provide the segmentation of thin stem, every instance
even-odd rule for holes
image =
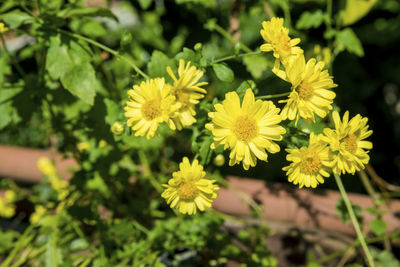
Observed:
[[[288,96],[291,92],[284,92],[286,93],[276,94],[271,95],[259,96],[255,97],[255,99],[270,99],[284,97],[284,96]]]
[[[216,24],[215,25],[215,30],[223,36],[235,44],[239,43],[240,44],[240,48],[244,51],[248,53],[252,52],[252,51],[249,47],[237,40],[223,28],[220,26]]]
[[[367,258],[368,265],[371,267],[375,266],[372,256],[367,246],[363,235],[361,231],[360,226],[358,222],[353,209],[350,201],[348,197],[342,182],[340,176],[336,174],[334,174],[335,179],[340,192],[344,201],[353,225],[357,235],[359,241],[362,247]]]
[[[210,65],[221,62],[233,59],[240,57],[242,57],[250,55],[257,55],[262,53],[262,51],[256,51],[252,52],[244,53],[228,56],[224,57],[214,60],[208,64]]]
[[[371,197],[373,199],[375,208],[377,209],[379,208],[377,202],[377,201],[381,200],[381,198],[379,194],[375,191],[365,171],[363,170],[362,170],[358,172],[360,178],[366,190]],[[387,251],[391,251],[391,245],[388,239],[384,239],[384,246]],[[381,217],[380,214],[379,217]]]
[[[332,29],[331,22],[332,24],[332,0],[327,0],[327,8],[326,12],[328,16],[327,17],[326,24],[328,30]]]
[[[137,66],[133,61],[126,57],[120,54],[119,53],[119,52],[112,49],[94,40],[81,35],[76,33],[72,33],[61,29],[57,29],[57,32],[77,39],[82,40],[100,48],[101,49],[108,52],[109,53],[126,62],[139,74],[146,79],[149,79],[149,76],[147,75],[142,71]]]
[[[143,151],[139,150],[138,153],[138,154],[141,164],[143,164],[143,165],[145,169],[145,177],[149,179],[150,182],[157,191],[157,192],[161,194],[163,191],[163,189],[159,182],[154,178],[154,176],[151,171],[149,163],[147,159],[147,157]]]
[[[324,263],[329,261],[341,255],[350,249],[355,248],[361,245],[360,241],[358,240],[353,243],[342,249],[326,256],[316,261],[319,263]],[[400,230],[387,234],[378,237],[370,238],[366,238],[365,241],[368,244],[379,242],[385,239],[395,238],[399,236],[400,236]]]
[[[17,61],[10,52],[9,52],[7,47],[5,41],[3,34],[0,34],[0,38],[1,38],[2,45],[7,56],[8,56],[15,67],[20,76],[25,77],[26,75],[24,71]]]

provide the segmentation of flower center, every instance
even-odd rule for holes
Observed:
[[[143,116],[146,120],[152,120],[160,116],[162,112],[161,107],[161,103],[159,100],[155,99],[151,100],[146,101],[142,106],[141,111],[141,112]]]
[[[196,196],[198,192],[197,186],[196,186],[194,182],[190,181],[188,181],[181,184],[178,189],[179,196],[184,200],[193,200]]]
[[[313,88],[311,84],[305,81],[302,81],[295,89],[295,91],[299,94],[299,98],[302,100],[306,101],[310,99],[312,97],[313,93]]]
[[[357,137],[353,134],[349,134],[344,138],[340,140],[341,145],[343,142],[345,145],[345,149],[351,153],[355,153],[357,149]]]
[[[321,161],[318,155],[314,155],[311,157],[309,157],[302,161],[300,167],[301,171],[306,174],[312,174],[319,170],[319,169],[321,165]]]
[[[255,120],[246,115],[244,116],[239,116],[233,126],[232,130],[233,132],[239,140],[247,142],[257,136],[258,131],[258,127],[256,124]]]

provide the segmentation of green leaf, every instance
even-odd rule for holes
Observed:
[[[182,59],[186,62],[190,61],[191,63],[196,65],[200,65],[201,55],[192,50],[188,48],[184,47],[182,52],[179,53],[174,57],[178,60]]]
[[[336,33],[336,48],[339,52],[345,50],[355,54],[356,55],[361,57],[364,56],[364,51],[362,45],[360,41],[354,32],[351,28],[346,28]]]
[[[106,197],[110,196],[110,192],[106,184],[98,172],[95,172],[94,178],[91,179],[86,182],[86,188],[89,190],[99,191],[101,193]]]
[[[178,4],[190,3],[194,3],[202,5],[208,8],[217,6],[215,0],[176,0],[174,1]]]
[[[15,234],[14,232],[10,230],[6,231],[0,230],[0,254],[3,254],[11,249],[15,244],[13,241]]]
[[[253,77],[257,79],[261,77],[263,72],[269,68],[273,68],[273,64],[265,57],[261,55],[249,55],[251,56],[247,56],[243,57],[243,62],[246,67],[247,71],[249,71]]]
[[[21,119],[18,115],[18,114],[11,101],[7,101],[9,102],[1,103],[0,106],[0,115],[1,113],[0,120],[0,130],[7,126],[9,124],[13,122],[16,123],[18,123]]]
[[[93,105],[96,92],[96,86],[98,86],[97,81],[95,76],[95,72],[91,64],[86,62],[79,65],[77,65],[73,68],[65,73],[61,78],[61,81],[64,87],[70,92],[77,97],[81,99],[88,104]]]
[[[352,24],[356,22],[368,14],[368,13],[372,8],[378,0],[347,0],[345,9],[340,13],[340,17],[342,21],[343,26],[347,26]]]
[[[325,14],[320,10],[315,10],[317,11],[311,12],[307,11],[303,12],[296,24],[296,28],[300,29],[304,29],[317,28],[323,23],[325,18]]]
[[[148,75],[151,77],[169,77],[169,76],[166,70],[166,67],[169,66],[173,69],[175,68],[175,62],[174,60],[169,58],[163,53],[161,51],[155,50],[152,54],[151,58],[148,64]]]
[[[84,35],[96,37],[104,36],[108,33],[103,24],[99,22],[94,20],[91,20],[84,23],[81,25],[80,30]]]
[[[381,219],[377,218],[375,219],[370,221],[369,225],[370,225],[371,230],[374,234],[378,236],[384,234],[387,228],[387,224]]]
[[[344,201],[342,197],[340,197],[337,202],[336,205],[336,210],[338,215],[342,222],[346,223],[350,222],[350,216],[347,209]],[[359,222],[362,222],[362,210],[360,206],[351,204],[354,211],[356,217]]]
[[[9,57],[4,54],[3,53],[0,57],[0,85],[2,85],[5,79],[6,74],[7,75],[9,75],[12,73],[11,69],[11,65],[9,62]]]
[[[138,0],[139,4],[141,7],[141,8],[145,10],[149,8],[153,1],[154,0]]]
[[[10,12],[0,15],[0,20],[3,20],[9,28],[13,29],[17,28],[21,25],[27,23],[31,23],[34,21],[31,17],[31,16],[26,13],[17,9]]]
[[[212,65],[214,71],[218,79],[225,82],[232,82],[234,78],[234,74],[233,72],[226,64],[222,63],[221,64],[217,63]]]
[[[243,81],[235,91],[236,91],[240,99],[242,100],[244,96],[247,89],[249,88],[254,89],[256,85],[254,81],[250,80],[245,80],[247,81]]]
[[[212,153],[210,146],[213,142],[213,137],[211,136],[209,136],[204,138],[200,146],[199,153],[200,158],[200,162],[203,166],[204,165],[209,163],[211,159]]]
[[[50,46],[47,52],[46,61],[46,65],[45,63],[46,68],[49,73],[50,77],[54,79],[58,79],[62,77],[65,72],[69,71],[72,67],[72,61],[69,55],[67,46],[61,44],[60,37],[59,35],[50,37]]]
[[[106,106],[107,114],[105,118],[106,124],[107,122],[110,126],[111,125],[120,118],[120,114],[124,114],[122,108],[114,101],[106,98],[105,97],[104,102]]]
[[[75,16],[88,16],[95,17],[97,16],[106,17],[116,20],[114,21],[118,21],[118,19],[109,9],[103,8],[68,8],[59,12],[58,15],[60,17],[67,18]]]

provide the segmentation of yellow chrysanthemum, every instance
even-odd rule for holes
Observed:
[[[330,160],[331,158],[328,146],[323,142],[321,142],[320,137],[311,133],[310,138],[309,146],[298,149],[285,149],[289,154],[286,156],[287,160],[293,162],[288,166],[284,167],[283,169],[288,177],[289,182],[293,182],[296,186],[298,183],[300,188],[304,187],[302,186],[315,188],[319,184],[324,183],[324,177],[329,177],[330,165]]]
[[[0,21],[0,34],[7,32],[9,29],[10,28],[5,27],[4,23],[1,23]]]
[[[35,208],[34,212],[30,215],[30,222],[33,224],[38,224],[41,219],[43,218],[47,211],[45,207],[41,205],[36,205]]]
[[[125,116],[128,118],[127,125],[131,127],[135,132],[135,136],[146,136],[148,139],[154,136],[160,123],[166,122],[172,130],[177,129],[171,118],[176,110],[180,106],[175,101],[175,97],[169,94],[171,86],[166,84],[164,78],[156,78],[141,82],[140,86],[134,85],[133,90],[129,90],[128,94],[131,100],[126,103],[125,111]]]
[[[181,59],[179,62],[178,73],[179,80],[175,75],[172,70],[168,65],[167,71],[171,77],[174,81],[174,83],[171,90],[171,94],[175,96],[177,103],[178,101],[181,105],[180,109],[177,112],[174,120],[178,129],[182,129],[182,127],[189,126],[193,124],[196,120],[194,117],[196,114],[194,107],[204,96],[208,92],[204,89],[200,87],[208,84],[205,82],[198,82],[202,77],[204,73],[200,70],[193,66],[191,66],[190,60],[185,66],[185,61]]]
[[[15,192],[11,190],[5,190],[4,195],[2,196],[0,196],[0,217],[2,217],[9,218],[14,216],[15,214],[15,208],[16,208],[14,204],[15,196]]]
[[[337,87],[337,84],[334,84],[332,79],[327,70],[323,70],[324,64],[323,62],[318,62],[313,58],[306,63],[303,55],[299,55],[286,70],[286,80],[292,84],[292,91],[289,96],[288,99],[279,101],[281,103],[286,103],[286,104],[281,113],[283,119],[296,120],[296,124],[300,116],[307,121],[315,121],[314,112],[323,119],[332,108],[333,99],[335,98],[336,94],[329,89]]]
[[[188,158],[185,156],[179,166],[180,170],[173,173],[173,178],[170,179],[167,184],[162,185],[166,188],[162,195],[162,196],[172,208],[176,208],[180,213],[192,215],[196,213],[197,209],[203,212],[206,208],[210,208],[213,201],[217,196],[217,191],[219,190],[219,186],[215,184],[215,180],[209,180],[205,178],[206,173],[203,170],[203,166],[199,164],[195,159],[191,165]]]
[[[265,44],[261,45],[260,50],[266,52],[273,51],[273,56],[281,61],[285,65],[289,58],[303,53],[303,51],[300,47],[296,46],[301,40],[298,38],[291,39],[289,36],[289,29],[283,27],[283,19],[274,17],[269,21],[264,21],[262,24],[263,28],[260,32],[261,35],[266,42]]]
[[[348,173],[354,174],[357,171],[364,169],[364,165],[369,163],[369,159],[368,150],[372,149],[373,145],[370,141],[363,141],[372,134],[372,130],[368,130],[369,126],[367,125],[368,119],[358,114],[349,121],[349,111],[344,112],[343,120],[341,120],[337,111],[333,111],[332,115],[335,126],[335,129],[330,129],[326,128],[323,132],[325,136],[322,139],[329,144],[330,149],[333,151],[334,157],[332,163],[333,172],[337,174]]]
[[[37,166],[38,168],[44,175],[49,176],[57,175],[57,171],[54,164],[53,163],[50,158],[46,157],[40,157],[37,163]]]
[[[279,125],[281,118],[279,114],[280,109],[275,107],[272,101],[255,100],[252,90],[248,88],[245,94],[242,105],[241,105],[239,97],[236,92],[230,92],[226,94],[225,99],[221,104],[216,104],[215,107],[216,112],[210,112],[208,117],[212,118],[212,122],[206,125],[207,129],[211,130],[214,137],[214,142],[211,146],[212,150],[220,145],[224,145],[224,149],[231,148],[229,166],[243,162],[244,169],[248,170],[250,166],[254,167],[258,159],[266,161],[268,156],[265,150],[271,153],[276,153],[280,151],[280,147],[273,141],[278,141],[282,140],[282,135],[286,132],[284,128]]]

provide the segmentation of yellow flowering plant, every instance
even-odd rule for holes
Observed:
[[[45,1],[11,0],[6,4],[0,3],[0,131],[0,142],[49,149],[33,155],[37,169],[30,174],[42,182],[35,185],[7,186],[0,193],[0,216],[13,223],[24,223],[23,232],[12,231],[12,238],[0,230],[0,238],[16,246],[7,246],[0,241],[0,258],[6,266],[184,266],[223,266],[236,263],[246,266],[279,266],[281,257],[265,241],[275,230],[268,217],[272,207],[257,197],[267,191],[259,190],[252,196],[236,187],[229,176],[256,177],[268,183],[286,183],[295,198],[321,189],[339,189],[342,197],[339,216],[351,218],[358,240],[348,248],[362,246],[366,260],[353,259],[354,263],[373,265],[378,258],[366,243],[392,238],[379,207],[384,198],[372,190],[374,219],[371,223],[373,238],[366,239],[360,225],[342,182],[350,180],[349,175],[359,174],[369,193],[371,185],[366,173],[377,154],[372,149],[379,136],[376,120],[366,118],[374,113],[364,107],[367,76],[352,72],[352,58],[343,56],[345,51],[357,56],[365,55],[361,41],[374,42],[365,36],[365,29],[352,30],[351,21],[341,14],[355,4],[348,0],[344,11],[334,1],[327,1],[325,10],[320,9],[322,2],[306,12],[304,1],[195,1],[109,1],[105,4],[89,1]],[[323,265],[343,252],[313,252],[316,256],[289,265]],[[241,203],[259,221],[255,222],[234,215]],[[392,112],[397,112],[397,89],[389,86],[386,101],[394,106]],[[238,197],[240,202],[229,202],[233,214],[227,214],[220,206],[230,197]],[[357,89],[359,94],[347,103],[343,101],[349,88]],[[377,21],[373,27],[384,30],[383,21]],[[340,264],[333,259],[329,264],[333,266]]]

